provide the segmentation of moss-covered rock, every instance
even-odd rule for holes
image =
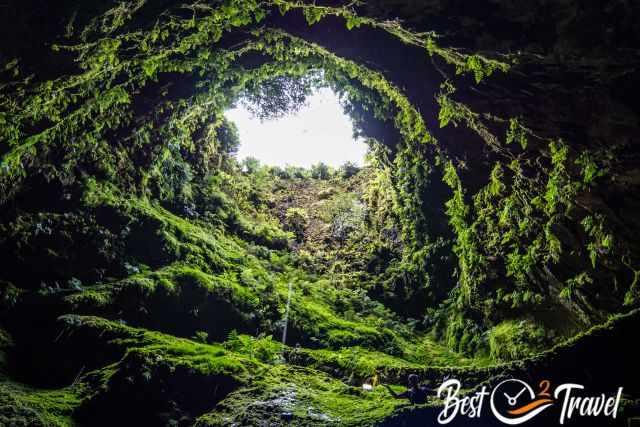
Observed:
[[[267,372],[253,381],[250,387],[240,389],[218,404],[214,412],[199,417],[195,425],[200,426],[223,426],[236,424],[245,425],[261,425],[265,423],[276,426],[295,425],[299,426],[310,425],[331,425],[360,426],[371,425],[389,415],[400,403],[389,396],[388,392],[380,387],[370,392],[364,391],[359,387],[349,386],[323,373],[313,370],[282,365],[273,367]]]
[[[71,388],[60,390],[48,390],[35,388],[12,381],[3,376],[0,379],[0,424],[8,426],[25,427],[72,427],[77,425],[71,416],[80,404],[81,400],[78,389]]]

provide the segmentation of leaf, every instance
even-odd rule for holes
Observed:
[[[304,15],[307,22],[309,26],[313,25],[321,20],[324,15],[324,13],[322,9],[315,7],[309,7],[304,9]]]
[[[595,268],[596,266],[597,255],[597,251],[595,245],[593,244],[589,244],[588,247],[590,260],[591,260],[592,267]]]
[[[142,67],[147,77],[152,77],[156,74],[157,64],[155,60],[151,59],[150,59],[143,62]]]
[[[526,130],[519,122],[517,118],[511,118],[509,122],[509,128],[507,131],[506,139],[505,143],[508,145],[515,141],[520,145],[522,149],[526,149],[528,142],[526,135]]]
[[[362,22],[362,19],[355,15],[351,15],[347,17],[346,22],[346,26],[348,30],[352,30],[354,28],[359,28]]]
[[[287,13],[290,8],[290,6],[288,3],[284,2],[278,5],[278,8],[281,15],[283,16]]]
[[[254,12],[255,21],[258,23],[262,21],[266,16],[266,12],[263,9],[259,8],[260,9],[256,9]]]
[[[243,20],[241,16],[239,15],[234,15],[230,20],[230,24],[235,27],[239,27],[243,25]]]

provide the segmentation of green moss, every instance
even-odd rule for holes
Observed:
[[[317,292],[308,296],[304,296],[297,299],[297,305],[293,307],[290,317],[292,327],[306,333],[310,336],[318,339],[325,345],[336,349],[345,346],[359,345],[371,348],[380,348],[385,347],[393,351],[399,351],[396,335],[390,330],[383,327],[379,328],[372,326],[364,319],[347,320],[340,316],[332,307],[329,301],[321,299]]]
[[[419,369],[425,365],[409,362],[403,359],[386,354],[381,352],[368,350],[357,346],[355,347],[343,348],[339,350],[332,350],[322,349],[318,350],[304,349],[297,349],[291,350],[288,354],[288,359],[293,363],[300,363],[318,370],[330,370],[334,375],[336,371],[344,378],[354,378],[362,380],[377,375],[384,378],[387,371],[396,371],[400,369]]]
[[[83,330],[103,339],[105,347],[112,347],[118,349],[127,356],[165,363],[175,367],[179,366],[196,372],[200,375],[231,375],[240,378],[247,375],[249,368],[255,370],[258,364],[242,355],[228,351],[221,345],[205,344],[145,329],[131,327],[118,322],[110,321],[99,317],[68,315],[61,317],[61,321],[73,330]]]
[[[348,386],[325,374],[305,368],[280,365],[272,368],[253,382],[251,386],[234,392],[218,405],[215,412],[204,415],[198,419],[196,426],[220,426],[241,423],[248,425],[255,425],[266,422],[270,425],[286,425],[283,414],[291,414],[293,425],[315,425],[336,424],[346,426],[358,426],[371,425],[389,415],[401,403],[390,397],[389,393],[379,386],[370,392],[364,391],[357,387]]]
[[[290,328],[307,343],[314,341],[336,348],[355,345],[384,349],[397,353],[401,352],[396,334],[383,325],[392,315],[383,311],[374,316],[359,316],[347,319],[335,311],[335,299],[346,297],[350,290],[341,291],[344,295],[335,295],[332,284],[324,279],[313,278],[306,272],[292,265],[295,260],[291,255],[270,251],[268,259],[256,256],[251,245],[225,231],[184,219],[144,199],[123,195],[111,186],[89,182],[84,203],[95,208],[107,206],[137,222],[152,220],[160,237],[159,241],[178,261],[157,270],[146,270],[112,284],[89,287],[78,293],[65,298],[74,312],[89,313],[94,309],[103,312],[116,312],[124,310],[120,315],[126,319],[134,315],[141,305],[149,313],[148,318],[158,320],[153,324],[160,324],[159,316],[167,310],[177,311],[183,318],[195,310],[202,311],[218,303],[224,303],[241,318],[252,316],[256,322],[262,323],[265,332],[272,334],[279,332],[274,322],[282,317],[289,280],[296,284],[290,318]],[[212,328],[222,328],[223,332],[242,328],[242,324],[217,324],[199,326],[212,336]],[[185,336],[192,336],[196,329],[184,332]],[[310,291],[300,292],[302,284]],[[348,298],[358,299],[360,295],[354,294]],[[274,304],[267,305],[269,298]],[[372,326],[372,321],[379,325]]]
[[[541,350],[546,340],[545,332],[543,328],[525,320],[521,321],[510,320],[502,322],[489,331],[489,338],[490,356],[495,361],[510,361],[525,358]]]
[[[456,351],[455,347],[449,347],[437,341],[431,336],[427,336],[410,342],[403,346],[406,359],[419,363],[423,366],[432,367],[481,367],[485,366],[490,362],[479,352]],[[474,353],[474,357],[469,357],[464,354]],[[460,346],[463,346],[461,341]]]
[[[92,309],[99,310],[108,306],[112,300],[111,290],[109,286],[97,286],[91,288],[85,289],[80,292],[65,297],[65,301],[75,309],[87,310]]]
[[[224,347],[235,352],[266,363],[280,362],[282,353],[284,348],[281,343],[274,340],[272,336],[260,337],[254,337],[247,335],[238,334],[233,330],[229,335],[228,339],[223,344]]]
[[[77,425],[72,419],[73,412],[79,405],[81,401],[77,391],[71,388],[56,390],[46,390],[38,389],[22,384],[14,382],[4,377],[0,377],[0,425],[32,427],[71,427]]]

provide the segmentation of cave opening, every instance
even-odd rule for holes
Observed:
[[[363,138],[355,136],[351,120],[342,107],[339,96],[328,87],[324,86],[315,89],[303,99],[299,99],[300,105],[294,105],[289,111],[268,115],[263,109],[260,113],[254,109],[258,106],[250,104],[250,100],[242,99],[233,108],[226,111],[224,116],[235,124],[238,132],[240,144],[235,158],[241,162],[248,158],[254,158],[266,165],[281,167],[291,166],[309,168],[320,163],[337,168],[347,163],[359,167],[364,166],[366,153],[368,148]]]

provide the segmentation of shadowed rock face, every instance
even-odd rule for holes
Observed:
[[[187,41],[218,7],[238,7],[235,2],[181,8],[169,0],[131,4],[28,1],[0,5],[0,126],[20,132],[16,143],[10,131],[0,133],[0,260],[0,425],[350,425],[412,426],[435,422],[440,407],[402,406],[379,387],[369,394],[359,387],[374,378],[400,386],[410,372],[436,384],[449,374],[470,388],[495,384],[506,378],[582,383],[596,394],[625,386],[625,407],[618,420],[582,419],[579,425],[622,425],[638,412],[637,350],[632,341],[638,324],[640,206],[639,129],[640,6],[631,1],[370,1],[352,10],[376,23],[346,28],[344,18],[330,15],[310,26],[307,11],[265,8],[264,20],[236,24],[217,39],[207,32],[198,49],[167,50],[174,34]],[[268,77],[264,70],[299,79],[298,66],[324,70],[329,83],[342,92],[359,133],[375,140],[376,166],[358,172],[352,180],[337,175],[323,179],[266,169],[243,173],[220,136],[233,128],[219,119],[223,110]],[[286,43],[282,53],[257,49],[232,59],[227,67],[200,71],[184,64],[223,61],[224,53],[254,42],[279,46],[263,34],[244,31],[263,27],[280,30]],[[332,238],[332,206],[346,193],[362,207],[364,218],[346,237]],[[121,101],[95,110],[81,126],[65,128],[67,119],[122,83]],[[61,78],[51,85],[75,103],[50,116],[37,117],[37,109],[47,105],[47,81]],[[292,206],[311,215],[314,229],[300,229],[294,239],[286,232],[285,211]],[[174,26],[144,51],[134,38],[151,32],[172,13]],[[57,128],[65,130],[10,163],[22,143]],[[294,286],[286,348],[278,343],[289,282]],[[65,78],[76,75],[97,82],[88,93],[78,94]],[[98,126],[123,104],[127,105],[107,132]],[[554,425],[556,415],[546,415],[534,425]],[[158,57],[177,61],[156,72]],[[490,416],[468,425],[499,425]],[[122,16],[124,26],[108,29],[114,16]],[[112,53],[108,40],[125,37]],[[343,2],[318,2],[342,10]],[[110,81],[112,69],[128,64]],[[17,57],[20,71],[15,74],[11,59]],[[104,64],[94,70],[86,58]]]

